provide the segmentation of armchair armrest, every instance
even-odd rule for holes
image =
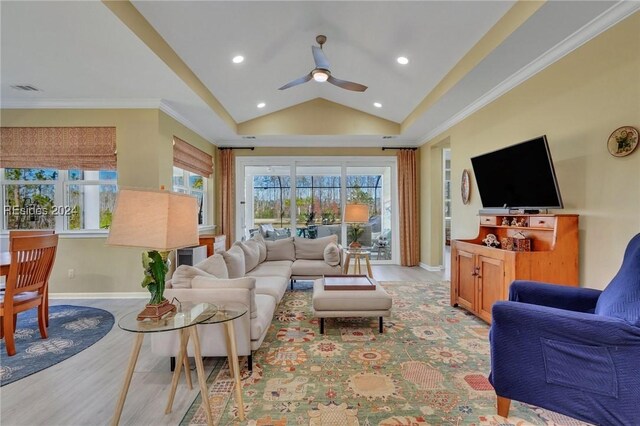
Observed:
[[[578,344],[591,345],[628,346],[636,346],[640,351],[640,327],[636,327],[618,318],[604,316],[549,307],[509,301],[498,301],[492,307],[492,342],[494,337],[498,338],[504,333],[509,333],[508,338],[513,346],[518,344],[513,342],[521,339],[529,341],[536,335],[551,339],[560,339]]]
[[[593,313],[598,299],[601,293],[601,290],[574,287],[522,280],[516,280],[511,285],[509,289],[509,300],[529,304],[538,305],[572,311]]]
[[[516,302],[495,302],[492,311],[492,325],[490,333],[491,351],[491,372],[489,378],[499,396],[525,402],[575,417],[590,423],[603,424],[633,424],[637,420],[638,390],[640,386],[640,377],[637,373],[637,366],[640,361],[640,328],[616,318]]]

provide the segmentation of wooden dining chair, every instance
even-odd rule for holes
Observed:
[[[9,230],[9,250],[11,250],[11,242],[12,238],[19,237],[29,236],[46,235],[51,235],[55,234],[55,230],[41,229],[31,229],[27,230]],[[48,289],[48,282],[47,284],[45,294],[45,311],[46,325],[48,328],[49,320],[49,312]],[[0,289],[4,292],[4,287]]]
[[[16,353],[14,337],[18,313],[38,307],[38,322],[41,336],[43,339],[47,338],[47,333],[45,309],[45,298],[47,285],[55,259],[58,240],[58,235],[16,236],[11,242],[11,263],[9,268],[4,295],[0,296],[0,336],[4,337],[8,356],[12,356]]]

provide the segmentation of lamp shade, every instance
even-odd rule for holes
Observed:
[[[364,204],[347,204],[345,210],[345,217],[344,221],[347,223],[367,223],[369,220],[369,209],[368,205]]]
[[[106,244],[114,246],[124,246],[137,247],[161,251],[166,251],[199,244],[198,227],[198,207],[197,200],[192,196],[164,191],[129,189],[119,189],[109,234]]]

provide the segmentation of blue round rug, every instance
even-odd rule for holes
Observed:
[[[7,356],[4,338],[0,343],[0,386],[7,385],[58,363],[82,351],[95,343],[107,334],[111,329],[114,323],[114,316],[105,310],[89,307],[66,305],[58,305],[49,307],[49,316],[48,339],[41,339],[37,319],[37,308],[18,314],[18,320],[15,334],[16,354],[11,357]]]

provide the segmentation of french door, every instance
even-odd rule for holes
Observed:
[[[371,248],[372,261],[383,263],[396,263],[399,258],[397,228],[397,185],[395,157],[365,157],[355,160],[342,157],[236,157],[236,169],[237,235],[247,239],[255,233],[260,233],[269,239],[277,239],[292,236],[313,239],[336,234],[340,244],[347,246],[356,240],[364,247]],[[358,222],[352,222],[345,216],[346,206],[359,203],[367,215]]]

